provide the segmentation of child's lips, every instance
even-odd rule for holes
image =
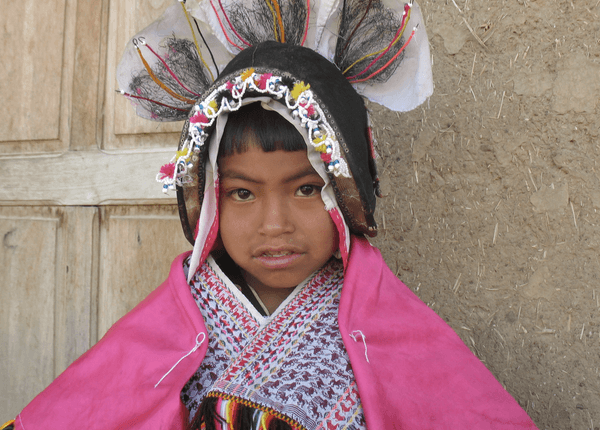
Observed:
[[[282,269],[287,267],[291,265],[299,258],[304,254],[296,250],[266,250],[258,253],[255,257],[261,264],[269,268],[276,269]]]

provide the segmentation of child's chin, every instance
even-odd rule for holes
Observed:
[[[253,287],[257,291],[262,289],[277,290],[293,289],[307,278],[313,272],[307,273],[305,269],[301,267],[301,270],[277,269],[267,269],[257,270],[252,274],[245,272],[245,278],[249,285]]]

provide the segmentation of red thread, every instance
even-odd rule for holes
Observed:
[[[349,255],[348,250],[346,246],[346,233],[344,223],[340,214],[338,208],[332,208],[329,212],[331,217],[335,224],[338,231],[339,237],[339,247],[343,262],[345,268],[347,268]]]
[[[302,41],[301,46],[304,46],[307,36],[309,26],[310,14],[310,0],[307,0],[307,18],[306,23],[303,40]]]
[[[172,71],[165,61],[160,57],[160,55],[155,52],[149,45],[145,44],[144,44],[163,64],[171,75],[177,82],[183,88],[190,93],[198,97],[201,97],[201,95],[194,92],[187,88],[177,77]]]
[[[371,7],[373,1],[371,0],[370,0],[365,10],[365,12],[363,16],[352,32],[348,38],[346,43],[342,50],[340,55],[345,52],[350,42],[358,28],[360,27],[363,21],[367,15]]]
[[[357,80],[351,81],[349,82],[353,84],[363,82],[369,79],[378,74],[389,66],[392,62],[396,60],[399,55],[401,54],[412,39],[416,31],[416,30],[417,29],[413,30],[408,40],[407,41],[398,52],[398,53],[393,56],[385,65],[365,78]]]
[[[367,129],[369,142],[371,154],[372,159],[374,160],[376,157],[376,155],[374,145],[374,140],[372,127],[369,126]]]
[[[241,42],[247,46],[252,46],[242,38],[235,30],[226,13],[222,4],[221,0],[219,0],[219,4],[227,22],[231,30]],[[217,11],[213,4],[212,0],[209,1],[214,10],[220,25],[226,37],[230,44],[243,51],[243,48],[236,44],[231,40],[229,38]]]
[[[395,36],[390,43],[384,52],[383,52],[374,59],[364,70],[357,74],[346,78],[347,80],[353,79],[365,73],[382,57],[390,50],[394,43],[394,42],[404,30],[407,17],[408,17],[408,12],[410,9],[410,4],[405,4],[405,12],[400,26]]]

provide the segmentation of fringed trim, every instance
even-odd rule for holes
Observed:
[[[290,417],[264,406],[242,398],[218,392],[211,392],[205,397],[193,419],[186,430],[305,430],[307,429]]]
[[[237,111],[242,105],[242,100],[247,93],[264,94],[283,101],[293,116],[300,119],[302,126],[307,129],[313,147],[318,153],[330,172],[335,176],[352,177],[349,168],[341,152],[336,133],[327,120],[328,111],[321,108],[308,84],[297,82],[286,84],[284,78],[267,73],[260,73],[251,68],[218,87],[193,109],[194,113],[190,118],[188,135],[181,149],[170,161],[162,167],[156,178],[162,184],[164,193],[186,184],[192,182],[189,172],[198,160],[198,155],[209,136],[208,129],[212,127],[217,117],[224,112]]]
[[[0,430],[13,430],[14,428],[15,420],[11,420],[3,424],[0,428]]]

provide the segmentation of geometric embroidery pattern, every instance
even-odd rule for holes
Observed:
[[[208,351],[203,363],[182,391],[182,399],[192,417],[205,396],[218,397],[224,400],[238,399],[263,411],[270,411],[283,416],[297,428],[316,429],[366,429],[363,411],[349,359],[340,334],[337,318],[340,294],[343,283],[343,265],[333,258],[299,292],[262,327],[231,291],[232,283],[219,278],[208,263],[204,263],[192,283],[192,294],[204,317],[209,333]]]

